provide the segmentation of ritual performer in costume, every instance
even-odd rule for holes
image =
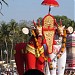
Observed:
[[[25,52],[26,54],[26,62],[27,70],[30,69],[37,69],[43,72],[44,68],[44,60],[45,62],[44,57],[45,59],[44,54],[43,42],[42,35],[42,28],[39,23],[39,21],[37,25],[33,22],[35,27],[36,28],[31,30],[32,34],[32,36],[27,44]]]

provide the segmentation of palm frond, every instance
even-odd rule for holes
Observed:
[[[0,1],[1,8],[0,9],[1,11],[2,7],[2,2]]]
[[[7,5],[8,7],[8,4],[5,0],[1,0]]]
[[[3,16],[4,16],[2,12],[0,10],[0,14]]]

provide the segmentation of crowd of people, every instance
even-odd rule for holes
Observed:
[[[65,71],[64,75],[75,75],[75,70],[65,70]]]

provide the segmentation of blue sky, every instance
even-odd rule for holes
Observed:
[[[5,16],[0,15],[0,21],[5,20],[3,21],[8,22],[12,19],[14,19],[19,22],[21,20],[27,20],[27,21],[35,19],[33,20],[37,20],[38,17],[44,17],[48,12],[48,6],[41,5],[41,2],[44,0],[6,0],[9,5],[9,7],[7,7],[3,2],[3,7],[2,12],[4,15]],[[59,7],[52,7],[51,12],[51,14],[55,16],[55,15],[59,15],[62,16],[62,15],[66,16],[71,19],[74,20],[75,20],[75,14],[74,16],[75,10],[75,3],[74,5],[75,1],[75,0],[57,0],[59,4]]]

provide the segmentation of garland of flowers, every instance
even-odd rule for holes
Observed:
[[[61,57],[65,50],[66,44],[66,35],[67,37],[66,29],[63,30],[63,34],[62,39],[63,37],[62,42],[62,46],[59,53],[57,55],[58,60],[60,57]]]
[[[36,48],[37,57],[41,56],[40,55],[45,59],[43,60],[47,61],[47,58],[43,55],[45,54],[40,54],[39,48],[39,44],[37,38],[36,39],[36,35],[34,31],[35,30],[32,30],[32,34],[34,37],[36,43],[37,49]]]
[[[62,46],[59,53],[57,55],[57,59],[59,59],[61,57],[65,50],[66,44],[66,35],[67,37],[66,29],[64,29],[63,32],[64,35],[61,37],[63,38],[62,41]],[[51,61],[50,63],[50,67],[49,65],[50,70],[53,70],[53,66]],[[55,58],[54,57],[54,59],[55,59]],[[52,59],[52,61],[53,61],[53,60]]]
[[[50,64],[49,69],[52,70],[53,70],[53,66],[51,61]]]

